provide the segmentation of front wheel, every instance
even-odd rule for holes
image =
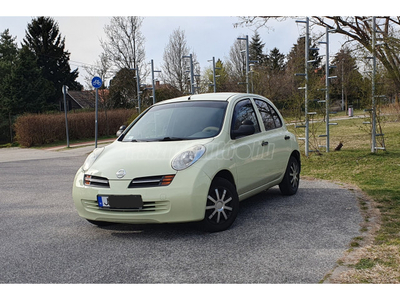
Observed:
[[[297,191],[299,186],[300,176],[300,164],[298,160],[293,156],[291,156],[288,163],[282,182],[279,185],[280,190],[283,195],[292,195],[296,194]]]
[[[235,186],[230,182],[223,178],[215,178],[211,185],[208,193],[204,220],[202,221],[202,225],[205,230],[211,232],[216,232],[228,229],[233,223],[238,213],[239,207],[239,201]]]

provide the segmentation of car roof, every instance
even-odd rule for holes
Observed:
[[[162,104],[175,102],[188,101],[194,101],[192,100],[199,101],[232,101],[230,100],[235,99],[238,97],[242,97],[249,96],[247,97],[255,96],[262,97],[258,95],[257,95],[242,93],[230,93],[222,92],[220,93],[211,93],[199,94],[189,95],[162,101],[157,103],[157,104],[162,103]]]

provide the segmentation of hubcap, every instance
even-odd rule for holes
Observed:
[[[296,163],[292,163],[291,167],[290,168],[290,174],[289,172],[290,178],[290,182],[293,188],[296,188],[298,186],[299,176],[298,168]]]
[[[211,210],[211,214],[207,218],[211,220],[214,218],[216,223],[218,223],[226,221],[229,217],[231,210],[232,212],[232,207],[228,205],[232,199],[233,198],[228,195],[227,197],[228,191],[225,189],[221,189],[220,191],[217,187],[217,189],[215,189],[215,195],[217,199],[215,199],[210,195],[209,194],[207,198],[211,201],[212,205],[206,206],[206,210]]]

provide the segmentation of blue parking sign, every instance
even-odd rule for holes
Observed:
[[[96,76],[96,78],[95,76],[92,80],[92,86],[95,88],[100,88],[102,86],[102,82],[101,78]]]

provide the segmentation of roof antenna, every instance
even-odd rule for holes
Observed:
[[[190,97],[189,95],[188,100],[191,100],[191,96]]]

